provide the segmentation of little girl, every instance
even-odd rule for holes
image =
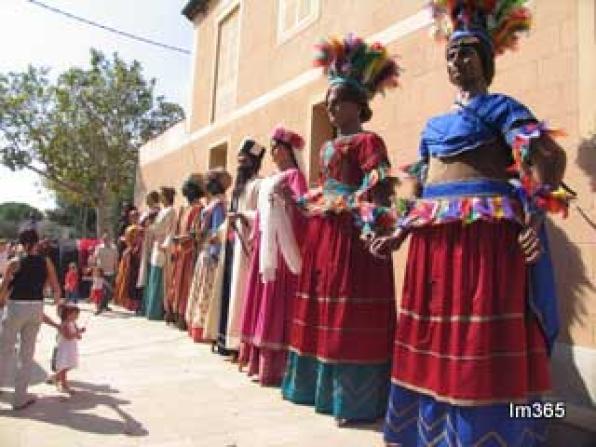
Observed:
[[[78,299],[78,290],[79,280],[78,269],[76,263],[70,262],[68,271],[65,276],[65,282],[64,287],[66,294],[67,300],[76,303]]]
[[[78,366],[78,341],[85,329],[77,327],[76,322],[80,312],[79,308],[74,304],[68,303],[61,306],[58,311],[61,321],[55,355],[55,363],[52,368],[57,372],[47,380],[48,383],[55,383],[59,391],[72,393],[72,389],[68,386],[67,375],[68,371]]]
[[[103,311],[104,302],[105,290],[109,285],[105,279],[103,273],[103,269],[99,267],[95,267],[93,270],[92,283],[90,296],[90,300],[95,304],[96,310],[95,314],[97,315]]]

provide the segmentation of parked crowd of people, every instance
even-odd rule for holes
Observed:
[[[330,79],[326,100],[328,114],[338,136],[322,145],[320,187],[309,190],[300,163],[304,140],[298,133],[279,125],[273,130],[268,151],[277,171],[266,178],[259,175],[267,148],[250,138],[239,147],[235,177],[220,167],[188,176],[180,191],[187,203],[178,210],[174,207],[176,190],[165,186],[147,195],[145,210],[126,209],[116,245],[106,236],[94,251],[91,297],[100,313],[112,297],[115,304],[187,332],[194,342],[210,343],[214,352],[230,357],[264,386],[280,386],[284,399],[333,415],[340,424],[375,420],[386,414],[385,437],[387,444],[413,446],[442,432],[455,445],[471,445],[492,432],[506,445],[540,445],[545,429],[539,420],[509,418],[508,402],[537,400],[550,388],[548,358],[557,327],[552,274],[543,225],[543,213],[566,206],[560,190],[566,156],[529,109],[512,98],[487,92],[494,75],[494,57],[504,44],[488,33],[485,22],[456,18],[446,51],[449,80],[459,89],[453,111],[430,119],[422,135],[419,161],[397,177],[391,169],[383,137],[362,127],[371,117],[370,98],[397,83],[400,69],[381,44],[369,45],[353,35],[321,43],[317,60]],[[402,299],[396,311],[391,251],[397,250],[409,234],[410,242]],[[399,181],[418,196],[397,200],[392,187]],[[67,292],[76,295],[75,280],[66,276]],[[79,332],[72,323],[68,333],[76,337]]]

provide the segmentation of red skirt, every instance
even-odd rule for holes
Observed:
[[[351,215],[344,213],[339,215],[317,216],[309,218],[306,225],[302,250],[303,264],[297,287],[290,338],[290,349],[301,355],[313,356],[322,361],[342,363],[380,363],[391,359],[395,320],[395,308],[392,260],[380,260],[370,255],[359,236],[360,232],[354,225]]]
[[[181,317],[185,316],[193,275],[196,255],[191,243],[184,245],[191,245],[191,248],[183,247],[179,251],[173,267],[173,279],[169,299],[171,312]]]
[[[104,293],[102,289],[92,289],[90,294],[90,298],[91,302],[98,305],[102,303],[101,302],[103,298],[103,293]]]
[[[543,393],[549,389],[550,383],[547,353],[544,339],[536,319],[528,307],[527,294],[527,268],[517,241],[519,226],[515,223],[503,220],[495,223],[480,221],[467,225],[458,222],[449,224],[413,229],[411,238],[394,349],[393,382],[410,389],[431,395],[438,400],[465,405],[512,401]]]

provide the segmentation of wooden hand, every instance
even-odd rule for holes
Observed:
[[[368,245],[370,253],[374,256],[381,259],[387,259],[390,255],[392,251],[398,250],[408,234],[406,230],[399,228],[395,232],[388,236],[375,237]]]
[[[536,231],[532,226],[528,226],[521,231],[518,237],[518,243],[519,243],[525,258],[526,263],[531,264],[535,263],[539,259],[543,252],[541,243],[538,235]]]
[[[543,135],[538,139],[532,141],[531,152],[531,168],[534,179],[539,183],[548,185],[555,189],[559,187],[563,179],[566,167],[567,161],[565,152],[551,136]]]
[[[237,221],[239,221],[242,226],[246,227],[250,226],[247,218],[243,213],[239,212],[230,212],[229,211],[228,216],[230,219],[230,223],[234,226]]]

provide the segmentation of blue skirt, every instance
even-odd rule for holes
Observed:
[[[386,442],[402,447],[425,447],[431,445],[438,447],[459,446],[470,446],[531,447],[544,446],[546,442],[546,425],[543,420],[510,417],[510,409],[508,404],[499,404],[483,406],[458,406],[436,401],[432,397],[408,390],[392,383],[388,409],[385,420],[384,437]]]
[[[163,268],[151,265],[148,274],[148,278],[144,296],[145,306],[145,314],[148,319],[153,320],[162,320],[164,316],[163,297],[164,297]]]
[[[282,394],[285,399],[297,404],[314,405],[315,411],[332,415],[338,419],[346,419],[354,421],[373,421],[383,416],[386,409],[389,388],[390,362],[373,365],[368,365],[333,363],[326,363],[309,356],[301,356],[294,352],[289,352],[287,370],[282,383]]]

